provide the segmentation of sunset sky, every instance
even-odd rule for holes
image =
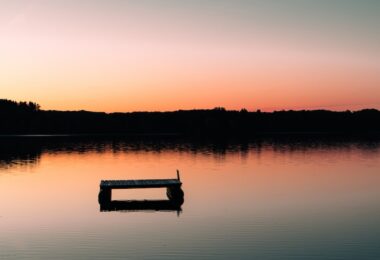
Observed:
[[[90,0],[0,0],[0,97],[19,101],[24,100],[39,102],[43,109],[107,111],[147,111],[223,107],[230,109],[264,110],[269,111],[283,109],[317,109],[322,108],[338,110],[369,108],[380,108],[380,0],[233,0],[194,0],[190,1],[168,0],[156,1]]]

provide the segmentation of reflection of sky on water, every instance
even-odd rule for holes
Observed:
[[[2,231],[0,237],[0,258],[20,259],[27,256],[33,259],[65,258],[102,259],[132,258],[157,259],[229,259],[233,258],[252,259],[337,259],[377,259],[380,255],[377,245],[380,238],[379,220],[380,208],[378,203],[380,179],[378,172],[380,167],[379,144],[375,142],[335,142],[266,140],[249,142],[213,143],[198,143],[156,140],[146,141],[74,140],[66,139],[58,142],[25,140],[20,142],[21,152],[14,151],[11,159],[4,159],[5,150],[1,149],[1,165],[8,165],[26,157],[36,159],[28,161],[25,167],[0,168],[0,227]],[[180,219],[171,212],[159,212],[148,214],[144,212],[99,212],[98,196],[100,179],[128,179],[173,178],[177,167],[181,172],[185,201]],[[148,189],[139,193],[142,198],[155,198],[156,193]],[[128,194],[122,194],[121,198],[128,200]]]

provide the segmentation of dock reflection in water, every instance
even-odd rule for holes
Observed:
[[[136,211],[176,211],[178,215],[183,211],[181,207],[184,202],[184,198],[176,200],[131,200],[121,201],[117,200],[105,201],[100,202],[100,212],[115,211],[133,212]]]

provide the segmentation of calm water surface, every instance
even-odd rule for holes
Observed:
[[[339,142],[323,141],[259,141],[223,144],[174,141],[79,140],[67,137],[56,138],[42,137],[7,138],[0,139],[0,259],[380,259],[380,146],[378,141],[343,141]],[[151,211],[147,210],[102,212],[98,203],[99,182],[103,179],[129,179],[174,178],[176,169],[180,169],[185,199],[181,211]],[[166,199],[164,188],[113,192],[113,199],[122,200]]]

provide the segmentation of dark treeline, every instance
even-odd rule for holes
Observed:
[[[349,111],[338,112],[323,110],[301,111],[249,112],[244,109],[240,111],[228,111],[223,108],[217,108],[210,110],[182,110],[171,112],[143,112],[121,113],[102,113],[83,111],[47,111],[41,110],[38,104],[31,102],[17,102],[6,100],[0,100],[0,134],[176,134],[194,136],[253,136],[259,134],[294,133],[342,133],[347,134],[380,133],[380,111],[373,109],[367,109],[353,112]]]

